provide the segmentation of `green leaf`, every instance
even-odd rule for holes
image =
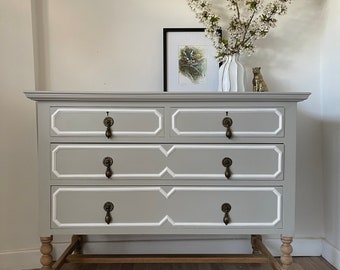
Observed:
[[[257,8],[258,2],[256,1],[247,1],[246,4],[247,5],[249,6],[249,9],[253,10]]]

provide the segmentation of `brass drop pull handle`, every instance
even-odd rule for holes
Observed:
[[[226,129],[226,137],[229,139],[231,139],[233,135],[232,132],[231,127],[233,123],[232,119],[229,117],[225,117],[222,122],[223,125]]]
[[[224,158],[222,161],[222,165],[226,168],[225,175],[227,179],[231,179],[230,178],[232,174],[230,168],[232,164],[232,159],[228,157]]]
[[[111,171],[111,167],[113,164],[113,159],[110,157],[105,157],[103,160],[103,164],[106,168],[106,170],[105,174],[108,179],[112,177],[111,176],[113,175],[112,169]]]
[[[111,202],[107,202],[103,205],[105,206],[103,207],[106,213],[105,218],[105,222],[108,224],[110,224],[112,220],[111,212],[113,211],[114,207],[113,203]]]
[[[108,139],[112,137],[112,132],[111,127],[113,126],[114,122],[113,118],[112,118],[108,116],[103,120],[103,122],[104,126],[108,129],[106,129],[105,135]]]
[[[229,214],[231,210],[231,205],[228,203],[224,203],[221,207],[222,212],[225,213],[223,220],[223,222],[226,224],[224,225],[228,225],[231,221],[231,219],[229,215]]]

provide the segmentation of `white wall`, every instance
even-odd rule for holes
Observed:
[[[39,26],[38,31],[42,47],[43,54],[39,55],[41,78],[39,88],[43,90],[98,90],[121,91],[160,91],[162,84],[162,27],[199,27],[193,15],[183,0],[165,0],[161,1],[153,0],[126,0],[122,1],[112,0],[95,1],[91,0],[62,0],[60,1],[39,1],[37,5],[39,10],[37,15],[43,18]]]
[[[39,244],[38,232],[37,169],[35,120],[35,106],[24,97],[23,89],[34,89],[33,49],[30,5],[30,1],[12,0],[0,0],[0,269],[4,269],[4,265],[11,263],[23,268],[31,265],[24,264],[20,265],[21,261],[14,254],[23,254],[23,259],[26,254],[31,254],[31,250],[36,251]]]
[[[321,62],[321,70],[322,78],[321,82],[322,98],[323,126],[323,138],[324,150],[323,155],[324,175],[323,180],[325,192],[325,225],[326,239],[327,241],[324,253],[327,258],[333,262],[340,269],[340,212],[339,208],[340,204],[340,111],[340,53],[340,32],[339,34],[340,24],[339,14],[340,8],[340,2],[336,0],[329,0],[325,11],[326,17],[326,21],[321,53],[322,57]]]
[[[0,260],[10,265],[8,254],[17,254],[20,250],[33,249],[38,253],[37,210],[37,181],[35,139],[35,118],[34,104],[23,97],[22,90],[34,90],[35,82],[38,90],[73,91],[89,90],[122,91],[144,91],[157,92],[162,91],[162,27],[201,27],[188,7],[184,0],[99,0],[33,0],[32,11],[29,0],[0,0],[0,49],[1,151],[0,191],[1,197]],[[321,238],[325,236],[323,197],[322,156],[316,153],[322,153],[322,137],[320,75],[320,42],[324,26],[323,19],[331,10],[323,11],[326,0],[300,0],[294,2],[286,16],[281,18],[277,27],[266,39],[260,40],[257,53],[250,58],[242,57],[248,69],[247,85],[250,90],[250,78],[249,71],[252,66],[262,66],[262,70],[271,91],[311,91],[312,95],[309,100],[299,105],[298,126],[298,144],[297,148],[298,168],[296,223],[296,237],[302,239]],[[339,216],[327,225],[327,236],[331,239],[340,231],[335,229],[339,222]],[[334,215],[337,195],[326,199],[325,205],[330,207],[326,215]],[[33,14],[35,52],[34,56],[36,71],[34,75],[31,11]],[[333,192],[335,182],[329,182],[325,189]],[[328,154],[334,156],[329,148]],[[332,100],[332,93],[328,99]]]

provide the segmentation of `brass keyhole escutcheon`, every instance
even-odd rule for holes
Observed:
[[[112,220],[111,212],[113,211],[114,207],[113,203],[111,202],[107,202],[103,205],[105,206],[103,207],[106,213],[105,218],[105,222],[108,224],[110,224]]]
[[[222,124],[226,129],[226,137],[229,139],[231,139],[233,135],[232,132],[231,127],[233,124],[233,120],[229,117],[225,117],[222,122]]]
[[[105,157],[103,160],[103,164],[106,168],[105,175],[108,179],[111,178],[111,177],[113,174],[111,167],[113,164],[113,159],[110,157]]]
[[[105,135],[108,139],[112,137],[112,132],[111,127],[113,126],[114,122],[113,118],[112,118],[108,116],[103,120],[103,122],[104,126],[108,129],[106,129]]]
[[[231,221],[230,215],[229,214],[231,210],[232,207],[231,206],[229,203],[224,203],[221,207],[222,212],[225,213],[223,220],[223,223],[224,221],[225,225],[228,225]]]
[[[222,165],[226,168],[225,173],[226,178],[229,179],[230,179],[230,178],[232,174],[230,168],[232,164],[233,163],[231,158],[227,157],[222,160]]]

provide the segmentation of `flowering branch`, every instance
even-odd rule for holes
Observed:
[[[207,37],[211,39],[213,44],[217,51],[217,55],[216,57],[218,61],[224,61],[228,55],[243,53],[253,54],[255,50],[254,42],[258,39],[267,35],[269,31],[269,29],[275,27],[277,21],[276,16],[286,14],[287,10],[287,6],[292,0],[226,0],[228,10],[234,13],[233,15],[229,16],[226,29],[223,32],[225,37],[220,36],[220,32],[222,28],[219,23],[222,19],[213,13],[211,3],[207,0],[187,0],[188,5],[195,13],[199,21],[205,26],[205,30]]]

